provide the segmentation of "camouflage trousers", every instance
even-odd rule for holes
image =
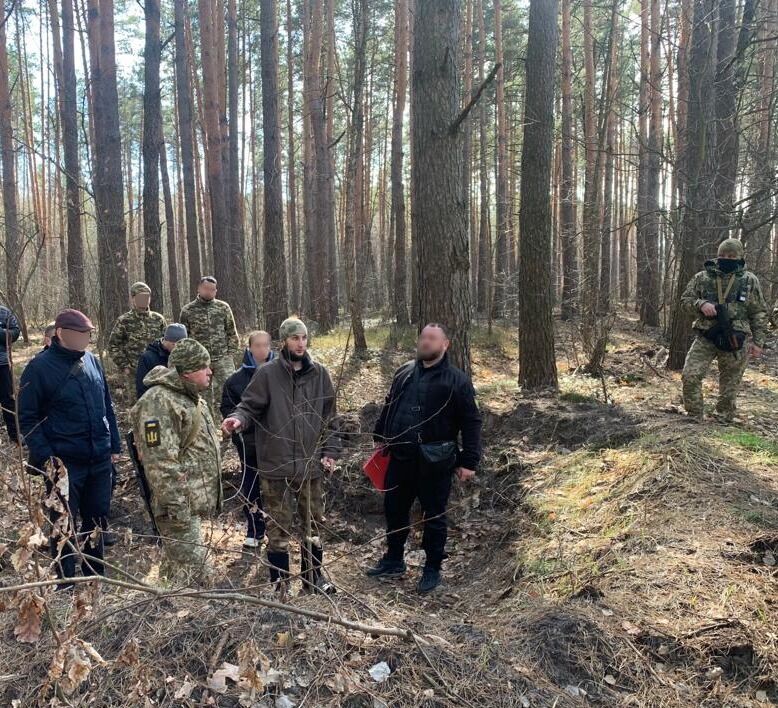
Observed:
[[[702,383],[713,360],[717,359],[719,372],[719,395],[716,408],[717,412],[726,415],[734,415],[736,408],[736,399],[738,388],[748,363],[748,352],[746,347],[737,352],[723,352],[707,339],[697,335],[687,354],[682,375],[684,407],[690,415],[701,416],[704,410],[703,403]]]
[[[160,574],[170,579],[182,579],[183,575],[190,577],[199,576],[206,576],[210,574],[210,568],[206,558],[206,549],[203,542],[201,523],[201,518],[196,515],[192,515],[185,519],[180,519],[173,517],[160,515],[155,518],[159,533],[163,540],[163,547],[165,558],[160,569]]]
[[[266,517],[266,532],[268,539],[267,549],[269,553],[287,553],[294,523],[294,506],[296,500],[299,520],[300,537],[304,536],[307,516],[311,516],[311,537],[317,537],[323,520],[324,505],[321,478],[310,479],[310,498],[308,492],[308,481],[296,482],[289,480],[261,480],[263,507]]]
[[[123,387],[124,399],[129,406],[133,405],[137,401],[136,390],[136,368],[131,368],[129,373],[125,373],[122,369],[119,373],[120,382]]]
[[[228,354],[211,360],[212,379],[210,387],[206,392],[206,399],[210,408],[212,416],[217,427],[222,419],[219,408],[220,406],[223,388],[226,381],[235,371],[235,367],[233,357]]]

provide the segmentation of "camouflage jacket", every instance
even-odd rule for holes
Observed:
[[[732,275],[725,274],[717,267],[715,259],[705,262],[705,269],[694,276],[687,286],[681,297],[682,306],[689,314],[697,315],[692,328],[703,333],[715,324],[716,319],[703,316],[699,308],[706,302],[717,304],[719,300],[717,281],[720,280],[722,294],[729,290],[726,301],[733,328],[752,335],[755,344],[760,347],[764,346],[767,330],[767,306],[757,276],[743,267],[738,268]],[[730,278],[735,279],[730,288]]]
[[[184,520],[191,514],[204,515],[220,510],[222,502],[220,442],[208,406],[191,384],[182,379],[174,369],[158,366],[148,373],[143,382],[149,389],[131,410],[131,420],[139,455],[144,465],[152,496],[152,507],[154,514]]]
[[[186,326],[189,337],[197,340],[207,349],[212,359],[218,358],[227,355],[236,356],[241,348],[232,311],[227,302],[217,299],[208,302],[198,297],[183,307],[180,316],[179,321]]]
[[[121,369],[128,368],[135,369],[139,358],[150,342],[160,338],[164,335],[166,324],[165,318],[159,313],[149,310],[138,310],[134,309],[118,317],[110,335],[108,345],[108,353],[114,363]]]

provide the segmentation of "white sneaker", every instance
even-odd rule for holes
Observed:
[[[257,539],[252,537],[247,537],[244,539],[243,546],[245,548],[259,548],[261,545],[261,539]]]

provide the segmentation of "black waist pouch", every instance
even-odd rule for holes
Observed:
[[[422,460],[426,463],[426,466],[434,471],[440,472],[451,471],[456,465],[458,450],[456,442],[452,441],[442,441],[444,442],[424,443],[418,445]]]

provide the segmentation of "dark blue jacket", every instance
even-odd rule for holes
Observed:
[[[4,306],[0,306],[0,366],[9,364],[7,345],[8,341],[14,342],[20,337],[20,327],[17,319],[10,309]]]
[[[223,388],[220,409],[222,417],[229,417],[240,402],[243,392],[251,380],[258,367],[256,362],[250,350],[246,349],[244,353],[243,363],[241,367],[226,380]],[[263,364],[272,361],[275,357],[275,353],[271,351],[267,359]]]
[[[92,464],[103,461],[113,453],[121,452],[120,438],[108,385],[98,360],[90,352],[75,352],[65,349],[55,337],[50,348],[40,353],[28,363],[20,379],[18,407],[20,431],[29,450],[31,463],[38,466],[51,456],[58,456],[65,462]]]
[[[461,436],[462,448],[458,455],[457,465],[475,471],[481,459],[481,431],[482,419],[476,403],[473,386],[468,376],[461,370],[450,364],[448,354],[444,354],[443,360],[428,369],[415,360],[405,364],[396,372],[374,430],[374,440],[379,443],[387,443],[397,457],[415,455],[414,446],[420,443],[455,441]]]
[[[143,379],[151,370],[157,366],[168,366],[169,353],[162,344],[161,340],[158,339],[150,343],[139,358],[136,370],[136,378],[135,382],[137,397],[139,398],[149,389],[143,383]]]

